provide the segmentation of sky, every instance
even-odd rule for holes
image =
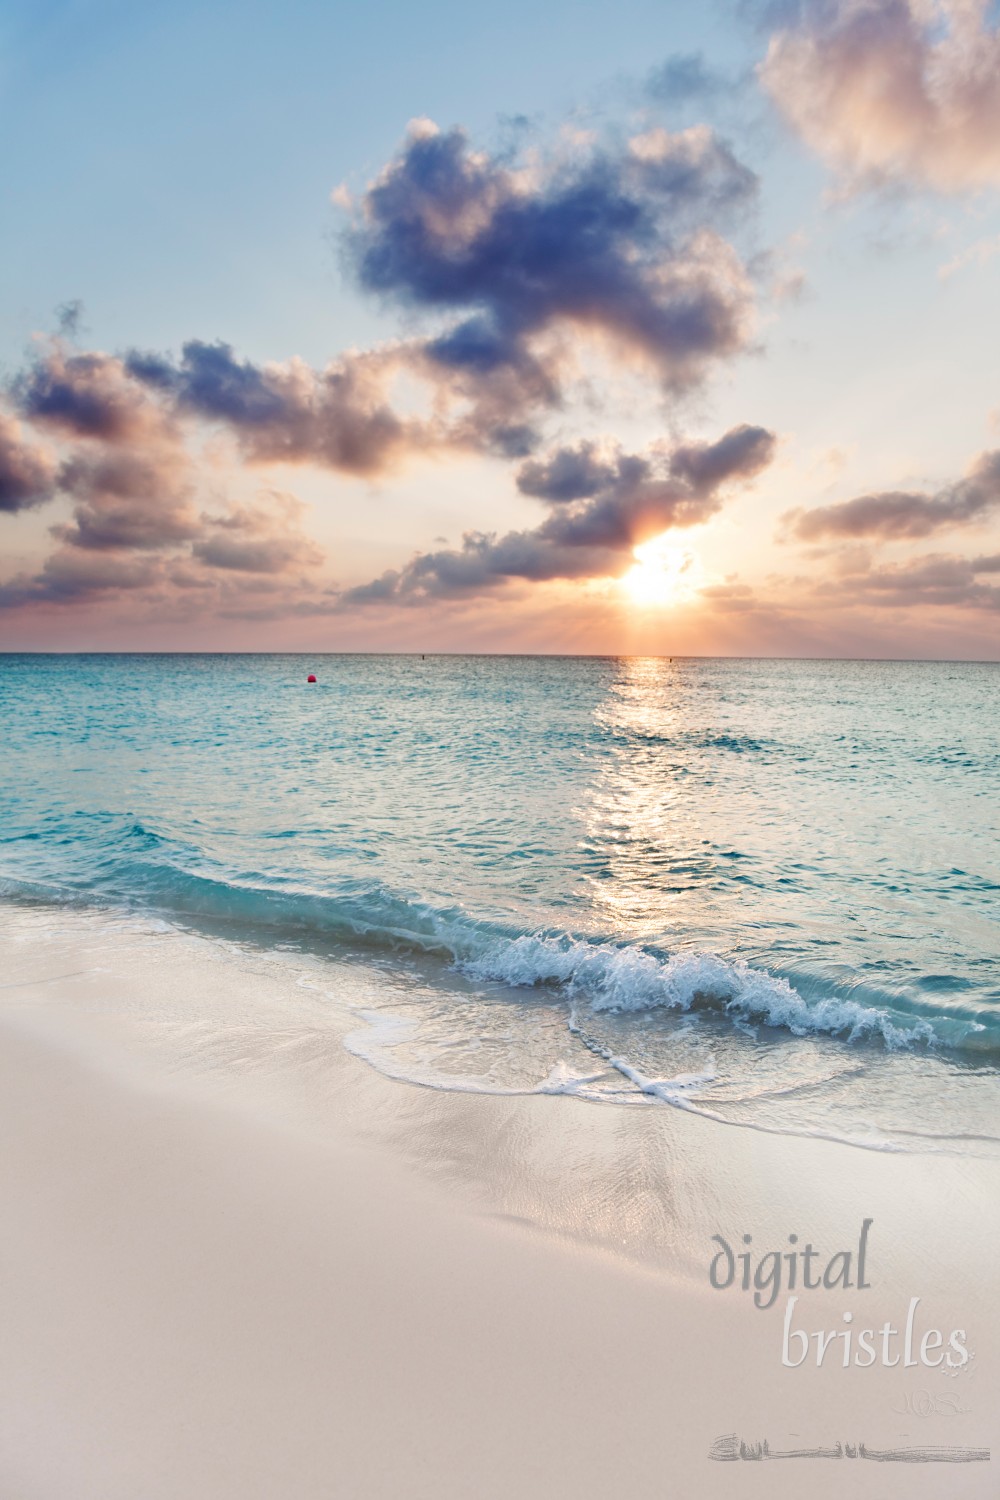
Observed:
[[[512,0],[500,10],[441,0],[337,7],[301,0],[127,5],[116,0],[8,0],[0,10],[0,134],[7,211],[0,255],[0,648],[8,650],[399,650],[1000,659],[1000,392],[995,354],[1000,266],[1000,17],[980,0],[731,0],[700,6],[645,0]]]

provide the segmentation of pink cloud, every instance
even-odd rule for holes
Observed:
[[[803,140],[832,166],[845,190],[900,183],[950,194],[1000,184],[1000,31],[989,21],[986,0],[808,0],[797,22],[774,34],[758,74],[766,90]]]

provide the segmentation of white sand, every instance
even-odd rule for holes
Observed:
[[[0,1494],[4,1500],[259,1500],[659,1495],[994,1497],[995,1464],[887,1464],[846,1459],[711,1463],[709,1443],[729,1431],[782,1448],[861,1441],[873,1448],[941,1444],[1000,1448],[994,1268],[1000,1198],[997,1163],[883,1155],[719,1126],[665,1108],[627,1111],[560,1098],[496,1099],[435,1094],[382,1080],[340,1048],[337,1019],[291,979],[291,968],[170,932],[7,908],[0,915],[0,1205]],[[831,1250],[848,1247],[865,1215],[874,1216],[869,1293],[811,1293],[802,1322],[833,1329],[845,1307],[898,1322],[912,1294],[940,1327],[964,1326],[977,1356],[966,1374],[780,1366],[781,1309],[755,1312],[744,1293],[711,1291],[706,1277],[712,1231],[779,1248],[793,1229]],[[968,1410],[923,1417],[903,1409],[920,1391]]]

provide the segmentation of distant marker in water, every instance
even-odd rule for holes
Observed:
[[[314,684],[318,681],[314,674],[309,674],[307,677],[307,683]]]

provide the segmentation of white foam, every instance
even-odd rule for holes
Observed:
[[[538,1084],[534,1092],[557,1095],[571,1095],[586,1098],[593,1097],[594,1088],[605,1076],[605,1069],[597,1073],[576,1073],[561,1058],[555,1064],[547,1077]]]
[[[798,1036],[821,1033],[843,1035],[850,1041],[877,1035],[891,1048],[938,1041],[933,1028],[927,1020],[915,1020],[911,1026],[897,1024],[885,1010],[848,999],[828,998],[808,1003],[786,980],[756,969],[741,960],[726,960],[712,953],[689,952],[662,959],[640,949],[530,935],[494,942],[477,957],[461,962],[460,969],[475,979],[499,981],[519,988],[555,983],[574,997],[584,998],[593,1010],[632,1011],[663,1008],[686,1012],[696,1003],[710,1004],[728,1014],[738,1024],[763,1024],[783,1028]]]

